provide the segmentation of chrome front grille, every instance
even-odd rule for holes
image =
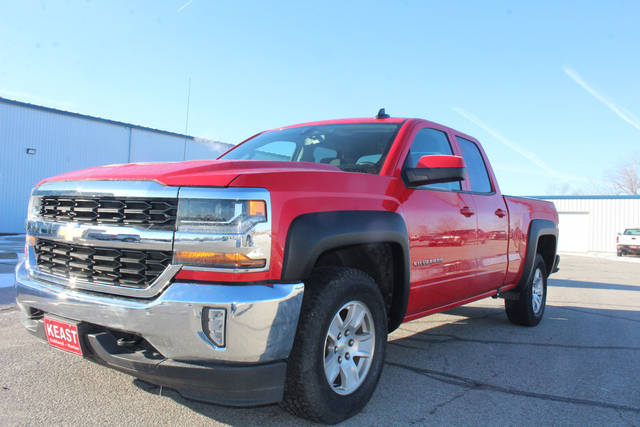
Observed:
[[[165,269],[171,263],[172,255],[171,251],[119,249],[77,245],[57,242],[44,239],[37,239],[34,248],[37,265],[40,271],[68,279],[77,279],[91,283],[141,289],[149,286]]]
[[[130,225],[162,230],[174,230],[177,211],[177,199],[148,199],[126,198],[86,197],[52,196],[45,196],[41,198],[40,213],[41,217],[46,220],[62,222],[76,222],[90,224],[119,225]]]

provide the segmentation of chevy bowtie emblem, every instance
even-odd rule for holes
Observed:
[[[59,229],[57,235],[62,238],[66,241],[70,242],[82,236],[83,230],[77,226],[73,224],[67,224]]]

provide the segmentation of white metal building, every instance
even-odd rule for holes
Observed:
[[[627,228],[640,228],[640,196],[542,196],[538,198],[553,202],[559,214],[559,231],[560,235],[558,247],[560,251],[571,252],[616,252],[616,236]]]
[[[0,97],[0,233],[23,232],[27,205],[31,188],[44,178],[66,172],[100,165],[148,161],[170,161],[204,159],[213,159],[229,148],[228,144],[200,139],[185,135],[59,110],[6,99]]]
[[[10,100],[0,97],[0,233],[23,233],[26,209],[31,188],[43,178],[78,169],[108,164],[149,161],[170,161],[215,158],[231,146],[227,144],[200,139],[185,135]],[[640,227],[640,196],[542,196],[537,198],[552,201],[558,210],[560,234],[559,250],[569,252],[615,252],[616,234],[630,227]]]

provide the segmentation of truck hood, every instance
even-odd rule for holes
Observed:
[[[228,186],[237,176],[247,173],[267,173],[301,171],[341,171],[336,166],[307,162],[232,160],[201,160],[199,161],[167,162],[159,163],[135,163],[103,166],[75,171],[48,178],[40,182],[39,185],[45,182],[58,181],[103,180],[144,180],[153,181],[172,186]]]

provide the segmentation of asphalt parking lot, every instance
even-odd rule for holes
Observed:
[[[510,324],[504,313],[502,300],[489,299],[405,324],[390,336],[386,364],[377,391],[364,411],[343,424],[355,425],[640,425],[640,263],[598,258],[563,256],[561,271],[550,280],[545,318],[537,328],[524,328]],[[0,288],[0,413],[0,425],[48,424],[61,425],[289,425],[306,423],[287,414],[277,406],[242,409],[229,408],[186,400],[173,391],[154,386],[49,347],[28,334],[19,324],[19,313],[12,304],[11,288]]]

